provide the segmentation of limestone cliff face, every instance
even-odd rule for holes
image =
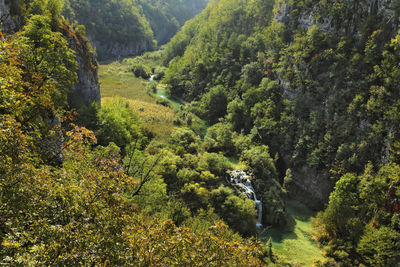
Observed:
[[[394,5],[394,1],[388,0],[362,0],[358,1],[350,0],[344,0],[339,2],[342,4],[339,8],[336,1],[313,1],[309,3],[302,2],[302,6],[300,6],[298,1],[282,0],[277,0],[276,2],[274,18],[276,22],[285,24],[287,30],[293,32],[297,30],[307,30],[315,25],[318,26],[319,30],[333,36],[353,36],[355,41],[360,40],[362,30],[366,23],[371,17],[378,18],[380,22],[395,29],[400,23],[399,8]],[[289,188],[289,192],[291,196],[304,202],[311,207],[318,209],[323,207],[328,201],[329,194],[333,189],[334,183],[328,170],[322,168],[318,169],[306,165],[302,166],[290,166],[291,159],[289,155],[284,160],[292,170],[293,176],[293,182]],[[285,95],[291,100],[295,100],[297,96],[301,91],[297,88],[290,81],[277,77],[284,90]],[[360,136],[364,130],[371,127],[370,121],[360,121],[359,130],[355,132],[355,136]],[[382,149],[382,163],[387,162],[389,153],[387,143]],[[325,114],[330,112],[325,105]],[[389,133],[394,131],[391,129],[385,129]],[[322,77],[326,73],[320,73]],[[302,71],[308,71],[308,69]]]
[[[98,80],[98,65],[94,53],[90,50],[90,45],[86,38],[78,33],[78,35],[68,24],[62,24],[61,31],[68,42],[71,49],[75,51],[78,68],[77,73],[78,79],[76,84],[70,89],[69,98],[68,100],[72,107],[81,104],[88,104],[95,102],[100,103],[100,88]],[[41,149],[42,158],[46,161],[52,164],[61,164],[63,160],[62,150],[63,136],[61,132],[61,124],[60,119],[55,113],[49,112],[44,119],[48,121],[49,130],[46,135],[42,136],[39,146]],[[13,9],[11,5],[13,2],[9,5],[10,1],[0,0],[0,12],[1,32],[8,34],[12,34],[18,31],[22,28],[21,15]]]
[[[8,4],[7,5],[5,0],[0,0],[0,22],[1,28],[0,30],[4,33],[11,33],[16,31],[19,27],[18,20],[18,16],[12,13],[10,6]]]
[[[296,3],[289,3],[292,1],[285,0],[281,0],[276,3],[275,21],[286,24],[295,25],[307,30],[309,28],[314,25],[318,25],[323,32],[333,33],[336,31],[348,31],[356,36],[359,35],[359,30],[356,24],[371,15],[377,15],[382,16],[387,23],[400,23],[400,17],[396,15],[395,7],[392,0],[364,0],[360,1],[348,0],[343,1],[343,4],[347,7],[346,11],[342,15],[348,16],[347,20],[340,22],[347,24],[346,27],[337,21],[335,21],[326,6],[322,6],[319,2],[310,4],[309,6],[302,8],[301,14],[294,14],[293,10],[296,6]],[[334,7],[335,3],[331,6]]]
[[[313,15],[317,8],[313,7],[304,10],[298,17],[294,18],[293,13],[294,6],[289,4],[289,2],[285,0],[286,1],[279,1],[276,6],[277,11],[274,18],[276,22],[287,24],[292,24],[290,25],[298,24],[298,26],[304,29],[307,29],[314,25],[319,25],[321,30],[328,32],[333,32],[333,28],[331,24],[331,17],[326,17],[321,21],[316,20]]]
[[[330,179],[328,172],[307,167],[306,165],[301,168],[293,169],[293,180],[289,188],[289,197],[296,199],[305,204],[309,207],[316,210],[320,210],[325,208],[325,204],[329,202],[329,196],[332,191],[335,184],[334,180]]]
[[[77,73],[78,79],[77,83],[70,89],[69,98],[69,104],[74,107],[83,104],[87,105],[93,102],[100,104],[100,85],[98,81],[98,64],[89,42],[84,36],[76,32],[67,24],[63,24],[62,32],[69,44],[69,47],[76,52],[76,58],[78,65],[78,69]]]
[[[137,40],[139,41],[128,43],[112,42],[105,44],[106,43],[101,43],[94,41],[92,43],[103,56],[105,58],[115,58],[122,57],[120,58],[135,56],[139,55],[154,48],[154,44],[153,44],[146,40]],[[95,40],[95,39],[90,37],[87,37],[91,40]]]

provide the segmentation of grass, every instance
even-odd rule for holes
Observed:
[[[249,167],[244,163],[242,162],[236,157],[227,157],[229,164],[230,162],[231,167],[235,169],[245,170]]]
[[[135,77],[132,73],[128,71],[127,66],[124,65],[118,62],[114,62],[107,65],[100,65],[99,72],[99,78],[101,86],[101,93],[102,97],[106,97],[119,96],[129,99],[139,99],[148,103],[154,102],[154,98],[147,93],[145,89],[146,85],[146,81],[142,79]]]
[[[277,227],[262,231],[260,237],[263,242],[267,242],[270,237],[272,238],[273,249],[277,251],[280,255],[284,255],[290,263],[295,266],[313,266],[313,262],[323,259],[320,248],[318,246],[311,238],[312,227],[310,223],[310,218],[315,214],[305,206],[297,201],[292,200],[287,202],[287,211],[290,216],[290,224],[285,228],[279,228]]]
[[[128,102],[133,111],[139,115],[143,121],[147,130],[154,134],[156,140],[166,140],[169,136],[174,127],[173,122],[175,112],[173,108],[166,107],[156,103],[158,97],[148,93],[146,90],[147,81],[136,77],[130,72],[128,70],[127,66],[119,62],[113,62],[99,67],[99,78],[101,85],[102,102],[109,101],[109,99],[115,96],[119,96],[125,98]]]

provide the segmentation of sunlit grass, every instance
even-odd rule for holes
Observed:
[[[284,255],[294,266],[313,266],[313,262],[323,259],[320,248],[318,246],[312,239],[311,235],[312,227],[309,219],[314,215],[312,211],[297,201],[288,201],[287,206],[287,210],[292,219],[288,227],[284,228],[273,228],[262,231],[260,238],[266,243],[271,236],[272,239],[273,249],[277,251],[280,255]]]
[[[248,169],[248,165],[238,159],[239,158],[233,157],[227,157],[228,161],[231,165],[231,167],[235,169],[246,170]]]
[[[173,123],[174,115],[174,108],[166,107],[156,103],[157,97],[147,93],[146,88],[147,81],[136,77],[128,70],[127,66],[118,62],[114,62],[107,65],[101,65],[99,71],[99,78],[101,85],[102,103],[109,100],[111,97],[118,96],[125,98],[129,103],[130,108],[136,113],[138,114],[143,121],[147,130],[154,134],[155,138],[161,140],[166,140],[174,127]]]
[[[128,71],[128,67],[118,62],[114,62],[107,65],[101,65],[99,69],[99,78],[101,86],[101,93],[102,97],[121,96],[130,99],[139,99],[143,101],[150,102],[155,102],[154,98],[149,95],[145,89],[146,85],[146,81],[142,79],[136,77],[130,72]]]

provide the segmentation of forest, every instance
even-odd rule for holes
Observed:
[[[63,266],[67,265],[150,266],[400,266],[400,0],[343,0],[335,1],[313,0],[157,0],[0,0],[0,199],[0,264],[7,266]]]
[[[65,0],[63,14],[71,23],[85,26],[88,37],[96,47],[98,57],[100,60],[111,59],[120,57],[135,56],[147,51],[155,49],[159,45],[165,44],[179,29],[183,25],[185,21],[191,18],[202,10],[208,2],[208,0],[126,0]]]

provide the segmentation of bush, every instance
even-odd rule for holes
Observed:
[[[130,64],[130,69],[134,74],[136,77],[140,77],[144,79],[149,79],[152,73],[152,71],[150,67],[148,66],[143,62],[139,60],[128,60],[129,66]]]
[[[126,146],[132,142],[136,141],[143,146],[146,142],[147,139],[144,135],[144,129],[142,123],[137,115],[129,108],[129,103],[120,98],[113,98],[112,100],[104,103],[98,114],[99,120],[99,128],[96,132],[99,145],[107,145],[111,142],[115,143],[124,152]]]
[[[234,146],[233,141],[232,132],[230,128],[230,125],[221,123],[218,123],[209,128],[205,137],[204,142],[204,146],[206,150],[211,152],[215,152],[224,151],[222,152],[232,153],[234,150]]]
[[[156,67],[154,71],[154,79],[158,81],[159,81],[164,78],[166,68],[164,67]]]
[[[148,83],[146,87],[146,90],[150,95],[151,93],[156,94],[157,92],[157,83],[155,82],[152,82]]]
[[[187,152],[192,153],[196,152],[198,147],[198,143],[200,139],[191,129],[187,128],[178,128],[172,132],[170,139],[170,143],[175,144],[184,148]]]
[[[256,221],[255,217],[256,213],[254,206],[254,202],[250,200],[243,196],[236,196],[232,189],[224,186],[220,186],[219,188],[211,191],[210,196],[211,201],[215,210],[217,214],[223,218],[229,225],[233,229],[243,235],[248,236],[252,235],[256,233]]]

